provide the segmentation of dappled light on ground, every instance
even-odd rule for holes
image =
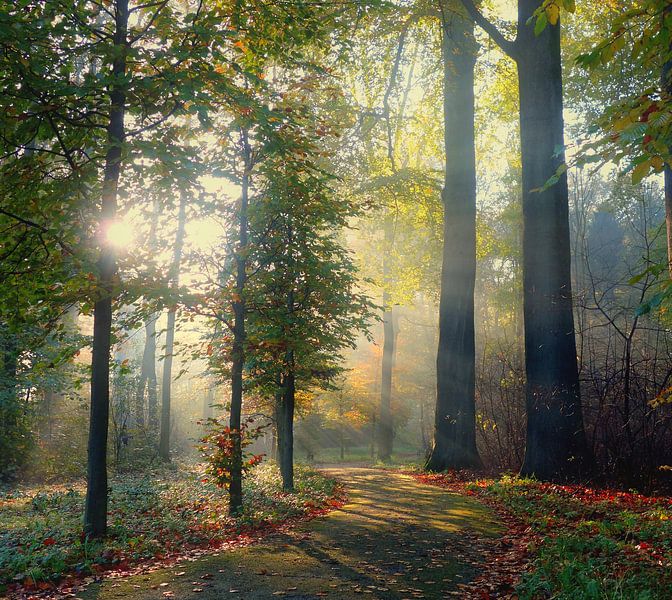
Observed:
[[[275,536],[263,544],[220,553],[152,573],[125,579],[111,579],[91,587],[81,596],[87,599],[137,598],[141,599],[238,597],[248,599],[280,597],[297,600],[361,598],[361,594],[380,599],[440,598],[447,594],[459,597],[459,585],[467,583],[478,573],[480,557],[468,541],[470,536],[496,536],[501,529],[488,509],[469,498],[419,484],[410,477],[395,472],[361,468],[329,470],[344,480],[349,489],[349,499],[345,506],[294,531]]]

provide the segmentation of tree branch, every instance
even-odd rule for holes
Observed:
[[[37,229],[43,233],[47,233],[48,229],[37,223],[28,219],[22,217],[0,207],[0,213],[21,223],[30,227]]]
[[[481,27],[498,46],[512,59],[517,60],[517,45],[516,41],[511,41],[505,38],[498,28],[485,17],[478,9],[472,0],[461,0],[462,4],[476,24]]]

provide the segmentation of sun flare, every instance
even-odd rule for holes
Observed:
[[[107,243],[118,249],[126,249],[134,243],[135,239],[135,232],[131,224],[124,221],[113,221],[106,229],[106,233],[105,235]]]

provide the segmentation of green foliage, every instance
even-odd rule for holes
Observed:
[[[32,415],[30,410],[20,404],[14,394],[9,394],[2,392],[0,396],[0,479],[8,479],[15,478],[21,468],[25,465],[34,446],[34,441],[32,429]]]
[[[543,0],[538,8],[534,12],[527,22],[528,25],[534,23],[534,29],[535,35],[540,35],[548,25],[554,26],[558,24],[560,18],[561,8],[570,13],[576,12],[576,5],[575,0]]]
[[[672,59],[671,33],[671,15],[667,13],[667,3],[662,0],[647,0],[643,2],[630,2],[607,22],[606,30],[587,52],[582,52],[575,60],[584,69],[596,73],[603,72],[618,60],[629,65],[636,75],[612,101],[604,103],[579,159],[580,163],[604,161],[625,165],[623,170],[630,173],[633,183],[637,184],[649,175],[661,172],[670,159],[669,141],[672,130],[672,116],[668,89],[663,81],[664,66]]]
[[[531,600],[539,597],[602,599],[634,598],[665,599],[672,595],[672,580],[665,566],[672,555],[672,507],[668,498],[647,497],[635,493],[583,487],[542,484],[532,480],[506,477],[498,481],[478,482],[467,487],[473,491],[500,502],[517,517],[523,519],[541,539],[540,543],[531,542],[534,553],[533,568],[524,575],[517,589],[519,597]]]

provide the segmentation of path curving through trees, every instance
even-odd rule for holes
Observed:
[[[466,584],[478,574],[483,562],[476,545],[472,543],[474,537],[497,536],[501,527],[488,509],[470,498],[418,483],[408,476],[396,472],[357,467],[330,470],[345,482],[350,498],[343,508],[309,522],[290,532],[274,536],[263,543],[209,556],[150,573],[121,579],[109,579],[89,587],[80,597],[87,599],[109,600],[118,598],[161,599],[169,597],[206,599],[223,598],[265,599],[279,597],[291,600],[316,600],[323,598],[346,600],[364,597],[386,599],[459,597],[459,584]]]

